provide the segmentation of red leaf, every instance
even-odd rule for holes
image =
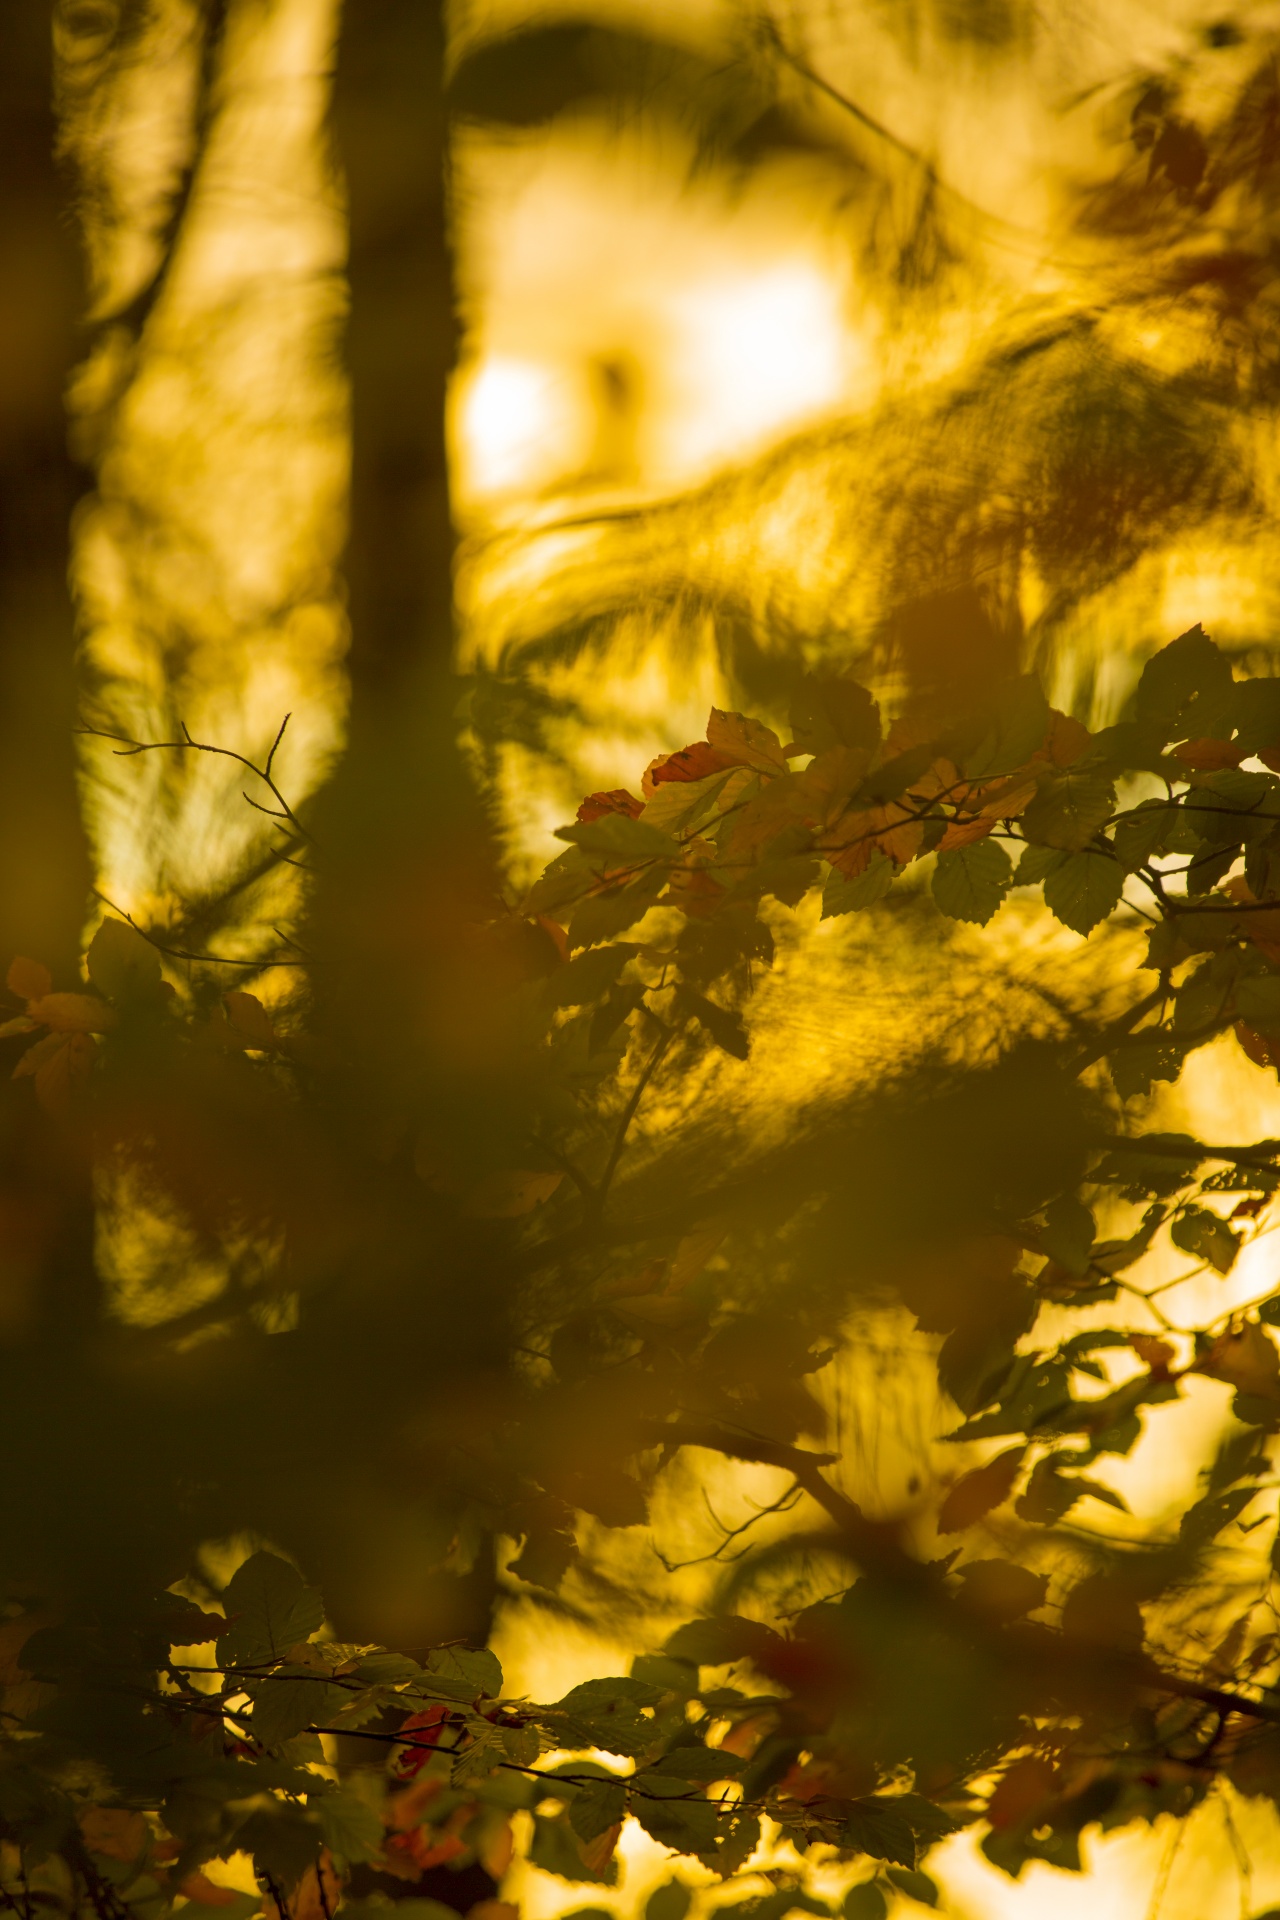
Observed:
[[[577,811],[576,819],[582,823],[589,823],[609,813],[620,813],[632,818],[638,817],[643,810],[643,802],[637,799],[626,790],[621,789],[595,793],[584,799]]]
[[[643,795],[650,799],[659,785],[672,781],[692,782],[742,763],[718,751],[705,741],[700,741],[668,755],[658,756],[645,771],[641,782]]]

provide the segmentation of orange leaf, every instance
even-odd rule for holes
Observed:
[[[114,1808],[94,1807],[79,1815],[78,1824],[86,1845],[95,1854],[127,1863],[139,1860],[146,1847],[149,1831],[144,1817],[139,1813]]]
[[[940,853],[971,845],[988,836],[995,826],[995,818],[979,818],[973,819],[953,820],[938,843],[936,851]]]
[[[1245,1322],[1237,1331],[1229,1330],[1218,1338],[1206,1353],[1194,1362],[1189,1371],[1206,1375],[1226,1382],[1246,1395],[1280,1401],[1280,1355],[1268,1334],[1256,1322]]]
[[[1087,728],[1078,720],[1056,709],[1051,709],[1051,724],[1044,751],[1055,766],[1064,767],[1072,764],[1082,756],[1091,743],[1092,737]]]
[[[787,770],[781,742],[775,733],[760,722],[738,713],[713,708],[708,721],[707,740],[710,747],[732,764],[746,765],[767,773],[781,773]]]
[[[625,790],[613,790],[588,795],[579,806],[576,817],[579,822],[589,823],[611,812],[617,812],[632,818],[638,817],[643,811],[643,803]]]
[[[1275,1069],[1280,1078],[1280,1041],[1274,1041],[1263,1035],[1243,1021],[1237,1021],[1233,1030],[1237,1043],[1251,1061],[1261,1067]]]
[[[1053,1796],[1056,1784],[1056,1773],[1052,1765],[1044,1759],[1029,1756],[1014,1763],[1004,1774],[987,1807],[987,1819],[996,1831],[1023,1824],[1046,1800]]]
[[[12,960],[6,978],[6,984],[10,992],[24,1000],[41,999],[52,991],[52,976],[48,968],[39,962],[20,956]]]
[[[608,1828],[589,1843],[579,1842],[579,1851],[585,1867],[593,1874],[600,1874],[611,1860],[623,1827],[618,1823]]]
[[[1238,927],[1267,959],[1280,966],[1280,904],[1272,911],[1252,911],[1242,917]],[[1236,904],[1255,907],[1259,904],[1243,875],[1238,875],[1226,880],[1220,892]]]
[[[211,1907],[224,1907],[236,1903],[241,1896],[237,1891],[211,1881],[203,1872],[196,1870],[185,1876],[178,1884],[175,1891],[186,1899],[199,1905]]]
[[[1239,745],[1223,739],[1204,737],[1189,740],[1173,748],[1172,754],[1190,769],[1202,772],[1211,772],[1238,767],[1244,755]]]
[[[1149,1336],[1135,1334],[1130,1337],[1130,1346],[1158,1381],[1169,1378],[1172,1365],[1176,1357],[1174,1349],[1165,1341]]]
[[[939,1533],[959,1531],[974,1524],[1007,1499],[1017,1478],[1026,1449],[1025,1445],[1007,1450],[988,1463],[963,1475],[950,1489],[941,1507],[937,1524]]]
[[[106,1032],[116,1024],[117,1015],[105,1002],[93,995],[73,992],[57,992],[32,1000],[28,1007],[29,1016],[55,1032],[72,1033]]]
[[[694,743],[672,754],[658,756],[649,766],[642,777],[642,793],[646,799],[651,798],[659,785],[672,781],[693,782],[740,763],[713,749],[706,741]]]

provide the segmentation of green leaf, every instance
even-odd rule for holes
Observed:
[[[1240,1250],[1240,1241],[1224,1220],[1208,1209],[1191,1206],[1175,1220],[1170,1229],[1170,1237],[1177,1247],[1205,1261],[1222,1275],[1229,1273]]]
[[[1177,827],[1182,817],[1180,808],[1162,799],[1149,799],[1116,820],[1111,837],[1118,862],[1126,872],[1136,871],[1158,852],[1163,851],[1167,836]]]
[[[631,1812],[641,1826],[651,1837],[675,1851],[694,1854],[705,1853],[715,1846],[720,1824],[715,1806],[686,1782],[646,1770],[636,1776],[631,1799]]]
[[[1235,997],[1237,1013],[1249,1025],[1266,1034],[1280,1034],[1280,976],[1272,974],[1241,978],[1237,983]]]
[[[596,882],[597,877],[578,848],[571,847],[547,866],[522,903],[521,912],[527,916],[552,915],[583,896]]]
[[[282,1659],[289,1648],[308,1639],[323,1625],[324,1609],[320,1594],[307,1586],[293,1566],[267,1551],[254,1553],[233,1576],[222,1596],[230,1625],[217,1644],[216,1658],[220,1667],[270,1664]]]
[[[887,892],[897,872],[895,862],[880,849],[875,849],[867,866],[862,873],[850,880],[834,867],[829,874],[823,892],[822,919],[828,919],[849,912],[864,910],[879,901]]]
[[[469,1700],[481,1697],[498,1698],[502,1692],[503,1682],[502,1668],[496,1656],[487,1648],[446,1647],[434,1649],[428,1654],[424,1664],[427,1673],[437,1680],[465,1690],[453,1697]]]
[[[1246,757],[1257,754],[1265,749],[1280,747],[1280,678],[1252,678],[1235,684],[1233,715],[1238,742]]]
[[[1111,913],[1120,901],[1124,882],[1123,870],[1117,861],[1102,853],[1090,850],[1074,853],[1064,859],[1044,879],[1045,904],[1062,924],[1082,935],[1087,935]]]
[[[679,844],[671,834],[641,818],[634,818],[621,812],[609,812],[590,822],[578,822],[556,829],[556,837],[573,842],[591,859],[641,860],[679,857]]]
[[[870,1880],[850,1889],[845,1898],[842,1909],[844,1920],[886,1920],[888,1908],[884,1894],[877,1883]]]
[[[621,943],[584,951],[554,972],[547,981],[546,990],[551,1006],[579,1006],[591,1004],[603,998],[615,984],[618,976],[626,962],[636,951],[634,945]]]
[[[675,1658],[686,1660],[699,1667],[724,1665],[752,1658],[779,1645],[779,1636],[764,1624],[735,1615],[693,1620],[676,1630],[665,1643],[663,1651]]]
[[[1234,986],[1235,954],[1211,957],[1189,973],[1176,991],[1172,1024],[1175,1035],[1199,1035],[1206,1037],[1223,1018]]]
[[[1103,769],[1088,764],[1059,770],[1044,783],[1021,817],[1020,823],[1028,840],[1067,851],[1083,849],[1111,816],[1115,803],[1115,790],[1110,775]]]
[[[1015,886],[1038,885],[1066,861],[1069,856],[1058,849],[1028,844],[1023,849],[1012,881]]]
[[[1212,1493],[1199,1500],[1182,1514],[1179,1529],[1179,1544],[1190,1552],[1199,1551],[1240,1515],[1261,1490],[1255,1486],[1239,1486],[1222,1493]],[[1247,1438],[1256,1438],[1252,1433]]]
[[[941,911],[951,918],[986,925],[1002,903],[1012,883],[1013,871],[1009,855],[1001,844],[989,838],[938,854],[932,882],[933,899]]]
[[[236,1848],[251,1853],[258,1874],[270,1874],[280,1882],[284,1890],[289,1891],[307,1870],[317,1863],[323,1835],[319,1825],[295,1808],[273,1803],[270,1811],[265,1805],[254,1811],[237,1830]]]
[[[880,742],[880,711],[871,693],[850,678],[807,675],[799,683],[792,701],[790,716],[795,741],[805,752],[817,754],[839,746],[874,750]]]
[[[681,984],[677,990],[676,1001],[680,1011],[698,1022],[720,1048],[734,1057],[745,1060],[749,1054],[749,1041],[740,1017],[729,1010],[719,1006],[685,984]]]
[[[870,1796],[847,1802],[842,1810],[840,1844],[878,1859],[894,1862],[914,1870],[917,1854],[916,1838],[911,1824],[894,1804],[893,1796]]]
[[[252,1725],[254,1737],[269,1747],[276,1747],[314,1725],[326,1725],[331,1715],[351,1703],[353,1693],[346,1687],[324,1684],[321,1674],[312,1669],[290,1668],[254,1684],[247,1689],[252,1703]]]
[[[1179,737],[1176,722],[1195,696],[1231,696],[1234,692],[1231,665],[1198,623],[1150,658],[1144,667],[1134,699],[1134,711],[1138,719],[1164,726],[1166,739]]]
[[[614,1885],[618,1876],[617,1858],[611,1858],[603,1870],[595,1872],[584,1863],[578,1841],[564,1816],[554,1817],[539,1813],[534,1816],[534,1829],[528,1857],[532,1865],[568,1881]]]
[[[730,1778],[742,1771],[745,1762],[731,1753],[701,1745],[688,1745],[672,1749],[653,1763],[653,1770],[673,1777],[705,1784]]]
[[[665,867],[653,865],[624,885],[612,887],[579,900],[568,926],[568,943],[572,949],[587,947],[609,940],[633,926],[652,907],[670,877]]]
[[[971,779],[1011,773],[1024,765],[1045,742],[1051,723],[1050,707],[1037,676],[1027,674],[1007,684],[1000,692],[992,725],[975,751],[964,759],[963,770]]]
[[[325,1843],[332,1853],[351,1864],[374,1860],[381,1852],[385,1836],[382,1820],[377,1811],[354,1793],[338,1789],[311,1799],[309,1803],[316,1813]]]
[[[626,1811],[626,1789],[622,1782],[602,1779],[576,1788],[568,1807],[569,1822],[579,1839],[588,1844],[610,1828],[623,1822]]]
[[[106,919],[97,930],[86,953],[86,965],[90,980],[97,990],[112,1000],[123,1003],[155,997],[162,983],[161,961],[158,952],[137,930],[120,920]]]
[[[912,1871],[902,1868],[892,1867],[887,1870],[887,1879],[910,1898],[927,1907],[938,1907],[939,1891],[937,1885],[929,1875],[919,1870]]]
[[[649,1896],[644,1908],[644,1920],[684,1920],[693,1899],[693,1890],[680,1879],[672,1877]]]

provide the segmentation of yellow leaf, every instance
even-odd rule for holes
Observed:
[[[778,736],[760,722],[738,713],[723,711],[713,708],[708,722],[707,741],[710,747],[734,762],[772,773],[786,773],[787,765]]]
[[[52,976],[48,968],[36,961],[19,956],[12,961],[6,977],[6,984],[10,992],[24,1000],[41,999],[52,991]]]
[[[117,1014],[96,996],[72,992],[56,992],[31,1001],[28,1010],[31,1018],[57,1032],[66,1033],[105,1032],[116,1024]]]

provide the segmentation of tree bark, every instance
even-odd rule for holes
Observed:
[[[68,452],[64,394],[78,351],[83,298],[81,261],[57,161],[50,10],[29,0],[0,9],[0,974],[16,951],[32,954],[65,971],[74,965],[89,897],[90,867],[78,802],[72,732],[75,715],[74,619],[68,583],[70,521],[87,480]]]

